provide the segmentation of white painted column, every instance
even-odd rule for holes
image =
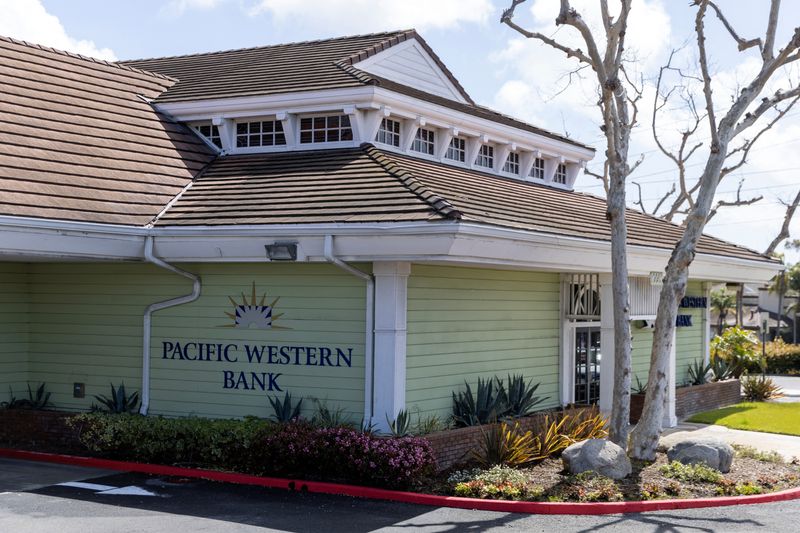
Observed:
[[[672,345],[669,356],[669,370],[667,395],[665,400],[665,404],[664,418],[662,424],[664,428],[673,427],[677,426],[676,407],[676,333],[674,330],[673,334]]]
[[[614,373],[614,353],[615,345],[613,311],[613,301],[612,278],[611,274],[599,274],[601,309],[601,350],[600,381],[600,395],[599,408],[603,414],[610,415],[612,408]]]
[[[406,380],[406,336],[407,314],[407,280],[410,273],[410,262],[374,262],[373,273],[375,280],[375,337],[373,395],[374,401],[372,422],[378,431],[388,432],[389,427],[388,420],[394,420],[399,411],[405,408]]]

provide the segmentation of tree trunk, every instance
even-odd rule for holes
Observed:
[[[657,313],[648,382],[643,411],[639,421],[631,434],[629,453],[634,459],[654,461],[663,422],[669,377],[670,354],[674,337],[679,301],[684,297],[688,278],[688,268],[694,258],[696,246],[700,238],[712,205],[718,179],[727,152],[728,138],[721,138],[719,148],[712,151],[700,180],[702,184],[695,205],[686,218],[684,235],[675,247],[667,265]]]
[[[624,448],[627,446],[630,418],[631,362],[631,346],[629,288],[626,248],[627,232],[625,194],[625,179],[627,172],[624,163],[612,165],[609,170],[609,191],[607,203],[608,207],[607,214],[611,226],[612,284],[613,302],[601,302],[601,305],[613,305],[614,333],[614,379],[612,397],[612,409],[609,424],[609,440]],[[607,357],[611,354],[602,354]]]
[[[717,329],[718,335],[720,335],[721,336],[724,330],[724,327],[728,312],[720,312],[718,319]]]

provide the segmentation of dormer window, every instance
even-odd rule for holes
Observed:
[[[300,142],[304,144],[347,141],[353,141],[353,136],[349,115],[331,115],[327,116],[305,117],[300,119]]]
[[[450,142],[444,158],[462,163],[466,161],[466,141],[464,138],[454,137]]]
[[[398,147],[400,146],[400,122],[386,118],[383,118],[376,136],[376,142]]]
[[[475,165],[480,167],[493,168],[494,164],[494,153],[493,146],[484,144],[480,148],[475,161]]]
[[[543,158],[535,158],[533,165],[530,172],[530,177],[537,179],[544,180],[545,174],[545,162]]]
[[[422,128],[418,128],[410,150],[425,154],[432,155],[434,154],[434,145],[435,133],[433,130]]]
[[[519,153],[512,152],[508,154],[507,158],[503,167],[503,172],[518,175],[520,168],[519,157]]]
[[[240,122],[236,124],[236,144],[237,148],[285,145],[286,141],[284,132],[282,122],[278,121],[254,121],[250,122]]]
[[[196,125],[195,128],[198,133],[207,139],[211,142],[217,147],[222,148],[222,145],[219,130],[217,126],[210,124],[205,124],[201,125]]]
[[[567,184],[567,169],[565,164],[562,163],[557,166],[553,179],[553,182],[559,184]]]

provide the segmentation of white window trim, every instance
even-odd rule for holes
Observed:
[[[296,131],[294,137],[296,145],[299,150],[313,146],[323,146],[326,148],[346,147],[361,144],[357,135],[358,130],[353,113],[348,113],[347,110],[334,110],[329,112],[305,113],[296,115]],[[303,143],[300,141],[301,135],[301,120],[308,118],[331,117],[334,116],[348,116],[350,123],[350,129],[353,137],[352,141],[331,141]]]

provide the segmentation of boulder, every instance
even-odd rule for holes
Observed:
[[[562,459],[565,469],[572,474],[576,474],[588,471],[592,471],[612,479],[623,479],[632,473],[631,463],[623,448],[605,439],[591,439],[573,444],[564,450],[562,454]]]
[[[728,443],[720,439],[712,437],[688,437],[671,445],[667,452],[668,461],[678,461],[684,464],[695,464],[702,463],[721,472],[726,473],[730,471],[734,455],[734,450]]]
[[[684,440],[694,438],[695,434],[693,431],[679,431],[660,437],[657,449],[658,452],[666,453],[673,445]]]

